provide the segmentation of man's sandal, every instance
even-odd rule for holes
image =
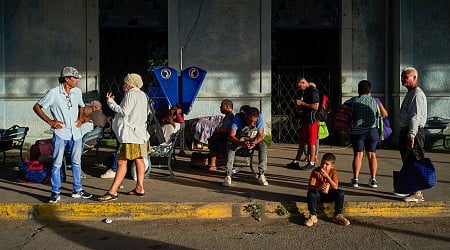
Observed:
[[[114,195],[108,192],[106,194],[102,196],[97,199],[100,202],[106,202],[116,200],[118,199],[118,195]]]

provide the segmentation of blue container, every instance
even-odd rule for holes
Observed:
[[[162,106],[168,104],[168,106],[172,106],[176,105],[179,101],[178,72],[174,69],[170,67],[166,66],[157,66],[159,67],[154,67],[149,70],[154,74],[154,75],[158,83],[158,88],[150,89],[151,93],[149,95],[150,98],[153,95],[154,95],[155,99],[155,106]],[[165,102],[161,99],[165,99]]]
[[[188,67],[181,72],[181,86],[182,84],[181,100],[182,108],[184,113],[187,114],[189,113],[193,103],[199,91],[203,81],[206,75],[206,71],[200,68],[196,67]]]

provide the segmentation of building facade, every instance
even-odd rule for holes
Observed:
[[[450,105],[449,56],[450,18],[444,9],[450,9],[450,2],[443,0],[430,1],[420,0],[325,0],[321,1],[265,0],[205,0],[106,1],[96,0],[74,1],[69,0],[49,1],[0,1],[0,128],[6,128],[16,124],[30,127],[27,143],[50,136],[49,128],[32,112],[32,106],[46,91],[57,84],[60,69],[67,65],[76,66],[84,76],[78,85],[85,93],[85,99],[104,99],[104,93],[111,91],[119,93],[120,79],[127,72],[141,73],[148,84],[152,81],[147,75],[148,61],[167,60],[170,67],[180,70],[193,65],[208,71],[206,77],[186,119],[219,113],[220,100],[226,98],[234,100],[236,113],[240,105],[247,104],[258,107],[264,115],[267,134],[277,138],[273,141],[295,143],[295,126],[290,119],[293,86],[297,75],[305,73],[314,75],[318,84],[329,90],[335,106],[351,96],[357,95],[357,83],[365,78],[373,83],[373,95],[381,98],[390,111],[393,128],[398,127],[398,110],[406,89],[401,86],[400,75],[402,67],[413,66],[419,70],[419,80],[428,98],[428,116],[450,117]]]

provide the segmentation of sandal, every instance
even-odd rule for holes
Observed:
[[[141,196],[139,197],[145,196],[145,192],[141,193],[137,192],[135,188],[134,190],[127,192],[128,195],[132,195]]]
[[[118,195],[114,195],[108,192],[106,194],[102,196],[97,198],[98,201],[101,202],[106,202],[116,200],[118,199]]]

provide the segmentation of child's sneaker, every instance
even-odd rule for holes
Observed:
[[[424,197],[422,193],[420,192],[422,191],[418,191],[418,192],[411,194],[403,199],[405,200],[403,201],[408,202],[420,202],[424,201]]]
[[[377,188],[378,187],[376,179],[370,179],[369,182],[369,186],[372,188]]]
[[[350,181],[349,185],[351,187],[357,188],[359,186],[358,179],[351,179],[351,183]]]
[[[308,219],[306,221],[305,219],[304,225],[308,227],[310,227],[317,223],[318,222],[317,217],[316,215],[310,215]]]
[[[350,225],[350,221],[343,216],[342,214],[339,214],[335,216],[332,219],[332,221],[338,224],[345,226]]]
[[[48,202],[51,203],[58,203],[56,202],[60,200],[60,195],[58,193],[54,193],[52,192]]]
[[[78,191],[73,191],[72,196],[74,198],[79,198],[88,199],[92,197],[93,195],[83,190],[79,190],[81,191],[76,192]]]
[[[227,187],[231,186],[231,176],[227,175],[224,180],[222,184],[223,186]]]

